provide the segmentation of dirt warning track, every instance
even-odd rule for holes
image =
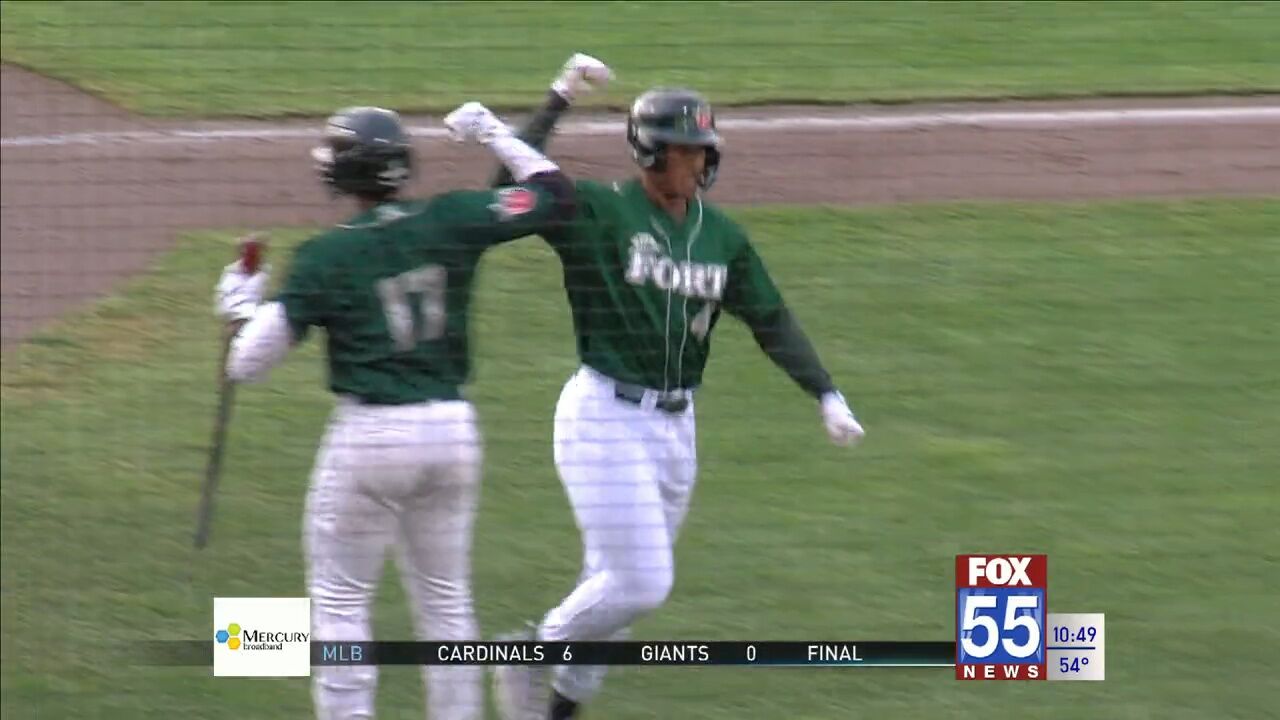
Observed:
[[[948,200],[1049,200],[1277,194],[1280,183],[1280,97],[929,106],[735,109],[720,114],[727,145],[724,165],[711,197],[724,204],[773,203],[877,204]],[[181,232],[199,228],[308,225],[337,221],[343,212],[317,181],[305,152],[318,133],[319,121],[275,123],[162,121],[144,120],[70,87],[6,65],[0,72],[0,160],[2,345],[7,350],[42,323],[113,288],[121,278],[138,271]],[[578,115],[554,139],[550,151],[573,175],[615,178],[633,173],[619,117]],[[436,118],[412,117],[418,164],[414,193],[481,185],[494,164],[484,150],[450,143]]]

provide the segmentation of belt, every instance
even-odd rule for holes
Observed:
[[[615,398],[637,405],[643,405],[647,395],[652,394],[658,395],[653,405],[658,410],[672,414],[683,413],[689,406],[689,399],[686,393],[680,392],[676,394],[655,391],[640,385],[615,381]]]
[[[368,407],[402,407],[412,405],[422,405],[445,402],[466,401],[460,393],[444,393],[437,395],[411,399],[395,398],[373,398],[351,394],[341,393],[336,395],[338,405]]]

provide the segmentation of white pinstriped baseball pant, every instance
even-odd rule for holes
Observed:
[[[554,438],[555,463],[584,542],[583,569],[576,589],[546,615],[537,632],[540,641],[619,640],[628,637],[630,624],[664,604],[674,582],[674,546],[690,502],[697,471],[695,419],[693,404],[677,415],[655,409],[649,399],[640,406],[615,397],[615,382],[585,366],[577,371],[565,385],[556,408]],[[598,692],[607,670],[602,666],[557,666],[552,684],[561,695],[583,703]]]
[[[394,547],[418,639],[425,641],[479,640],[471,593],[471,545],[481,479],[482,448],[473,405],[459,401],[396,406],[369,406],[341,400],[332,417],[313,468],[305,511],[304,536],[314,641],[371,641],[370,611],[388,551]],[[344,720],[373,718],[378,670],[373,666],[314,667],[312,689],[317,719]],[[483,671],[477,667],[428,667],[423,672],[429,720],[478,720],[483,717]]]

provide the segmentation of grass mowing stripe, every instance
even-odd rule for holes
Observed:
[[[656,84],[693,84],[719,103],[897,101],[917,99],[1280,91],[1280,70],[1273,61],[1270,39],[1280,32],[1280,6],[1268,3],[1090,3],[1056,2],[973,4],[838,3],[491,3],[461,5],[410,3],[317,4],[183,3],[172,4],[23,2],[3,4],[3,58],[73,82],[148,115],[269,116],[327,114],[345,96],[409,111],[442,111],[475,98],[498,108],[527,107],[539,102],[553,74],[572,51],[585,51],[606,59],[619,73],[613,89],[584,102],[624,107],[639,91]],[[518,38],[537,36],[532,46]]]

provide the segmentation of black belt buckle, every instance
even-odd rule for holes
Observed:
[[[646,389],[639,386],[617,383],[615,387],[615,398],[620,399],[638,405],[642,404]],[[655,404],[656,409],[671,414],[683,413],[689,406],[688,398],[684,397],[659,398]]]
[[[671,414],[677,414],[686,410],[689,404],[687,398],[681,397],[665,399],[657,401],[656,406],[658,409]]]

